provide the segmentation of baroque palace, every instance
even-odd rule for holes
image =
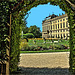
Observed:
[[[68,18],[67,14],[64,14],[60,15],[59,13],[59,16],[53,14],[49,16],[45,18],[46,19],[42,21],[42,38],[56,38],[65,39],[69,39],[69,27]]]

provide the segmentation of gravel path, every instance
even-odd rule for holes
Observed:
[[[58,52],[54,53],[33,53],[21,54],[19,66],[20,68],[21,66],[22,70],[21,72],[23,72],[19,75],[70,75],[68,70],[69,66],[69,52]]]

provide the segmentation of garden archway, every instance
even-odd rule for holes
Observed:
[[[68,16],[69,25],[70,25],[70,59],[69,59],[70,60],[70,70],[72,73],[75,73],[75,20],[74,20],[74,16],[75,16],[75,5],[73,4],[74,3],[74,0],[22,0],[22,1],[20,1],[19,0],[17,1],[17,0],[9,0],[9,1],[11,4],[9,4],[9,6],[12,10],[9,9],[9,10],[11,13],[10,13],[10,18],[11,18],[11,14],[12,14],[13,19],[12,19],[12,24],[10,23],[12,27],[12,30],[9,31],[12,31],[12,36],[11,36],[11,47],[12,45],[14,46],[14,48],[11,48],[11,52],[12,52],[12,49],[14,49],[15,48],[16,49],[16,51],[13,51],[17,53],[17,49],[15,48],[16,46],[13,45],[14,42],[16,42],[19,43],[19,41],[14,41],[14,42],[12,40],[14,35],[15,36],[15,34],[13,34],[13,32],[15,33],[16,31],[18,31],[20,28],[17,28],[19,24],[21,23],[22,15],[24,15],[24,13],[25,13],[30,10],[31,8],[36,7],[37,5],[39,5],[39,4],[47,4],[48,2],[50,2],[50,4],[52,4],[52,5],[59,5],[59,6],[63,11],[65,11],[67,14]],[[19,55],[20,53],[18,53],[17,57],[19,57]],[[14,38],[15,40],[19,35],[16,36],[16,38]],[[14,4],[15,2],[16,1],[16,4]],[[19,14],[16,16],[16,14]],[[18,30],[15,30],[15,28]],[[14,55],[13,53],[10,53]],[[13,63],[17,65],[16,63]],[[12,55],[10,55],[12,57]],[[15,68],[15,66],[13,68]],[[19,61],[19,60],[16,60]],[[20,23],[19,22],[20,21]],[[15,24],[13,25],[13,24]],[[7,1],[6,1],[7,2]],[[12,6],[13,5],[13,6]],[[14,16],[15,15],[15,16]],[[11,29],[11,28],[10,28]],[[15,30],[15,31],[14,31]],[[19,32],[18,32],[19,33]],[[17,34],[17,33],[16,34]],[[19,40],[19,39],[18,39]],[[15,44],[16,45],[16,44]],[[10,61],[11,61],[11,60]]]

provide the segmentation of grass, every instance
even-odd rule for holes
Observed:
[[[49,43],[52,41],[50,40],[46,40],[46,43],[44,43],[44,40],[36,40],[36,44],[32,41],[34,40],[29,40],[28,44],[30,45],[28,46],[34,46],[35,45],[40,46],[38,45],[42,46],[41,45],[43,46],[44,45],[48,47],[51,45],[53,45],[53,43]],[[67,40],[61,40],[63,41],[55,44],[61,44],[69,46],[69,42],[68,44],[69,40],[65,41]]]
[[[62,50],[49,50],[37,51],[20,51],[20,53],[44,53],[55,52],[69,52],[71,50],[69,49],[66,49]]]

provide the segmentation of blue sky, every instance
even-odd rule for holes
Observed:
[[[47,17],[50,15],[54,14],[58,15],[63,13],[64,15],[65,13],[66,12],[62,11],[63,10],[59,8],[61,7],[57,6],[50,5],[50,3],[46,4],[36,6],[38,7],[34,7],[29,11],[27,12],[32,12],[28,15],[30,16],[27,18],[27,27],[29,27],[33,25],[35,25],[41,28],[40,29],[42,32],[42,21]]]

